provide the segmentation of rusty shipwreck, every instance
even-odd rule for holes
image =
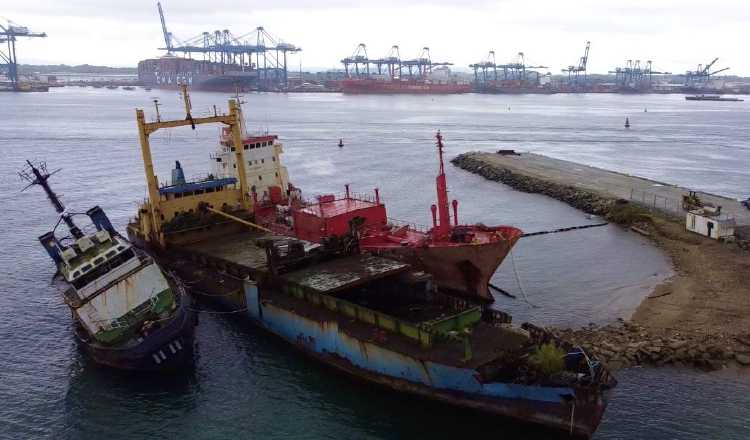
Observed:
[[[362,246],[357,233],[324,237],[318,243],[278,233],[256,223],[255,210],[260,189],[267,198],[285,196],[270,186],[284,188],[285,170],[277,169],[261,181],[243,166],[237,167],[236,177],[210,174],[205,178],[186,182],[182,172],[175,171],[171,182],[160,182],[154,173],[149,135],[163,128],[208,124],[223,124],[227,154],[235,164],[245,164],[249,154],[274,154],[282,149],[275,138],[248,137],[238,101],[229,100],[229,112],[194,118],[185,89],[186,118],[182,120],[146,122],[143,110],[136,111],[149,196],[127,228],[132,241],[153,250],[161,262],[184,278],[198,298],[241,315],[315,359],[342,372],[397,391],[545,427],[571,436],[589,438],[595,431],[606,408],[608,397],[616,382],[604,366],[581,347],[574,347],[531,325],[512,327],[510,315],[490,308],[480,299],[455,296],[432,276],[406,261],[369,252]]]

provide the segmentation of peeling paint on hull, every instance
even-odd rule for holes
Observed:
[[[142,371],[173,371],[183,368],[191,363],[193,358],[194,332],[196,321],[195,313],[189,309],[189,301],[187,296],[180,301],[180,308],[166,325],[154,331],[146,338],[137,344],[123,348],[102,346],[98,344],[86,342],[77,331],[77,339],[79,347],[85,352],[98,364],[123,370]]]
[[[462,368],[419,359],[349,335],[340,329],[336,321],[319,321],[305,317],[277,306],[261,297],[255,284],[246,283],[244,287],[245,295],[242,306],[247,308],[248,315],[256,324],[287,341],[311,357],[356,377],[401,392],[405,392],[445,403],[503,416],[564,432],[577,437],[589,438],[597,428],[606,406],[607,393],[588,396],[567,387],[546,387],[507,383],[479,383],[474,369]],[[563,397],[576,395],[575,406]]]

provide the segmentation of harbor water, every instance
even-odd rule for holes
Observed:
[[[82,211],[98,203],[121,231],[146,193],[134,115],[135,107],[143,107],[153,116],[153,98],[160,99],[162,117],[185,117],[176,92],[66,88],[38,94],[5,94],[0,97],[0,193],[3,251],[0,255],[0,400],[0,438],[219,438],[308,439],[331,438],[392,439],[408,437],[453,438],[458,435],[536,437],[527,427],[389,392],[353,381],[300,355],[280,341],[251,327],[238,316],[203,313],[197,331],[196,364],[192,371],[170,377],[148,378],[97,368],[76,350],[68,310],[60,298],[61,286],[52,281],[54,268],[36,239],[58,220],[42,193],[35,188],[20,192],[24,185],[15,174],[27,159],[47,160],[50,170],[63,168],[51,181],[70,211]],[[686,102],[681,95],[427,96],[346,96],[338,94],[249,94],[242,97],[249,130],[278,134],[285,147],[283,158],[293,182],[306,196],[341,191],[348,182],[354,192],[370,192],[377,186],[392,218],[429,225],[437,164],[434,135],[439,128],[445,137],[447,158],[469,150],[511,149],[534,152],[738,198],[750,194],[750,102]],[[492,279],[519,298],[498,297],[494,307],[513,313],[516,324],[526,321],[544,325],[579,326],[627,318],[655,285],[672,275],[668,259],[641,236],[610,226],[523,238]],[[729,371],[707,374],[690,370],[634,368],[617,373],[620,383],[595,439],[674,439],[747,438],[750,427],[750,384],[744,376]],[[531,232],[602,222],[547,197],[519,192],[448,165],[449,196],[458,200],[460,221],[514,225]],[[157,173],[165,182],[176,159],[180,160],[187,177],[206,174],[218,134],[218,127],[155,133],[152,145]],[[193,93],[193,116],[209,114],[212,105],[226,107],[227,94]],[[627,116],[632,127],[622,127]]]

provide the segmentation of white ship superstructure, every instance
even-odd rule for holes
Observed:
[[[280,156],[283,152],[283,145],[278,141],[278,136],[265,134],[252,136],[247,134],[243,140],[245,167],[251,192],[255,193],[258,201],[274,201],[287,198],[289,187],[289,179],[287,169],[280,163]],[[236,154],[232,145],[231,132],[225,128],[221,135],[218,149],[211,157],[213,164],[214,176],[218,178],[233,178],[237,176]]]

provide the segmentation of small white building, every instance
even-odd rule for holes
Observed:
[[[735,230],[735,219],[721,213],[721,207],[705,206],[705,207],[689,211],[686,217],[686,229],[704,236],[718,240],[723,240],[734,236]]]

